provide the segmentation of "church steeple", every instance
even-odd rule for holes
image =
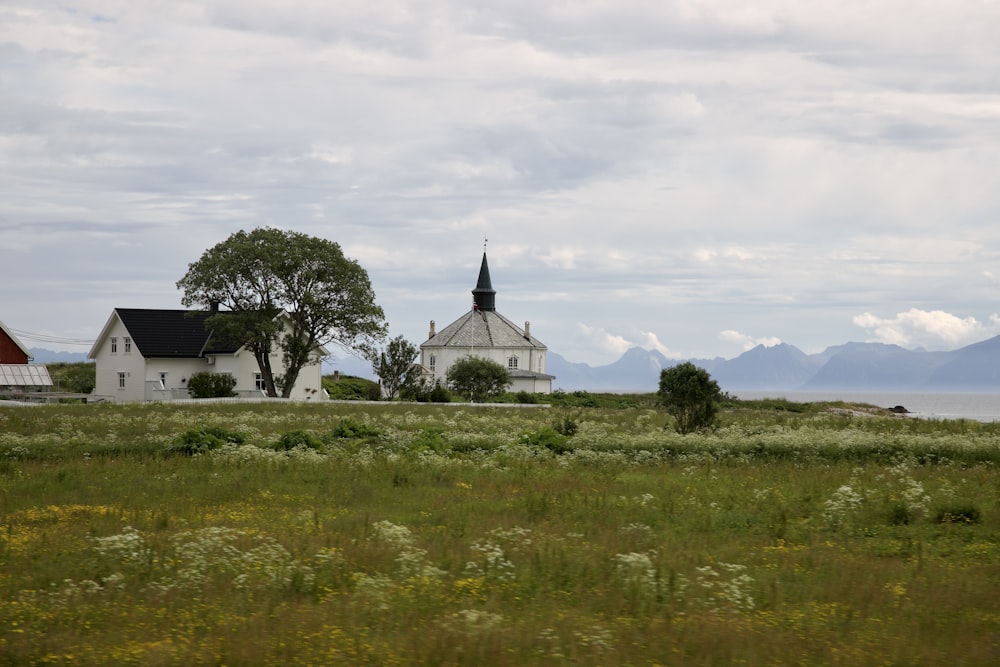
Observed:
[[[495,311],[495,298],[496,292],[492,287],[486,253],[484,252],[477,284],[474,290],[472,290],[474,307],[481,311]]]

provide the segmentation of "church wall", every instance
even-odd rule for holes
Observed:
[[[510,356],[518,356],[518,369],[545,373],[545,351],[534,348],[503,348],[433,347],[425,345],[421,350],[421,364],[427,368],[431,368],[431,356],[434,356],[434,382],[446,383],[447,370],[457,361],[468,356],[473,356],[492,360],[507,368]],[[534,380],[521,379],[516,381],[510,390],[549,393],[551,389],[551,382],[546,380],[547,387],[542,387],[540,383]]]

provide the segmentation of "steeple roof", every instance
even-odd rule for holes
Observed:
[[[474,308],[481,311],[496,311],[495,300],[496,291],[492,288],[489,270],[486,253],[484,251],[480,270],[476,287],[472,291],[473,296]]]

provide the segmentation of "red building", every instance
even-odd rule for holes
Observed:
[[[29,351],[13,333],[0,320],[0,364],[28,364],[31,358]]]

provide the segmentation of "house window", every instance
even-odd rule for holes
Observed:
[[[429,369],[432,371],[436,370],[435,369],[436,363],[436,358],[433,354],[429,356]]]
[[[112,354],[117,354],[117,346],[118,338],[113,336],[110,339],[110,350]]]
[[[508,358],[508,369],[514,370],[518,368],[518,359],[515,355]]]
[[[260,391],[266,391],[266,384],[263,378],[261,373],[258,372],[254,374],[255,380],[255,388]]]
[[[167,381],[167,372],[160,372],[159,375],[160,388],[165,390]]]
[[[125,389],[126,376],[126,372],[118,372],[118,389]]]
[[[124,351],[125,354],[129,354],[131,351],[131,337],[123,337]]]

